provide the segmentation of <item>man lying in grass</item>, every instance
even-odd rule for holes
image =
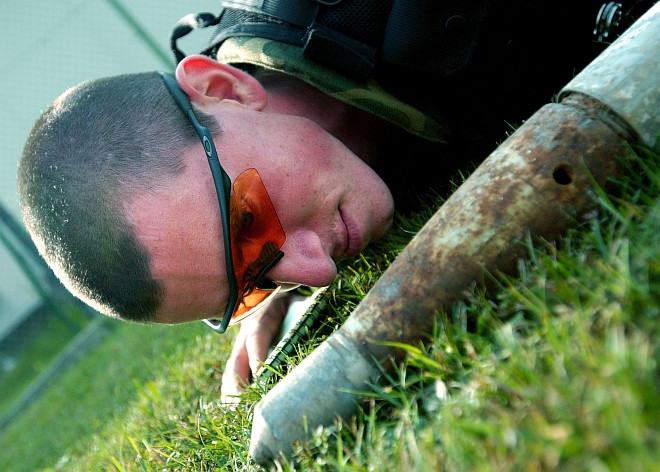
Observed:
[[[204,56],[188,56],[179,63],[174,77],[156,73],[132,74],[86,82],[66,91],[40,116],[26,144],[19,168],[19,191],[25,222],[42,255],[72,293],[110,317],[170,324],[217,317],[220,330],[251,313],[253,308],[294,284],[327,286],[336,275],[335,261],[357,255],[369,242],[384,235],[390,224],[395,201],[404,201],[411,193],[446,182],[446,168],[486,155],[495,141],[502,138],[506,124],[520,122],[542,104],[594,55],[590,37],[598,2],[564,3],[574,13],[565,20],[561,37],[556,37],[554,19],[520,2],[512,1],[501,7],[469,12],[477,27],[467,27],[461,48],[399,64],[380,63],[366,79],[305,58],[298,47],[260,38],[232,38],[221,44],[214,60]],[[223,393],[236,393],[257,369],[281,320],[284,303],[279,303],[243,324],[223,379]],[[442,13],[428,2],[429,15]]]

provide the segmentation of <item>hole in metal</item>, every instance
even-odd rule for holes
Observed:
[[[553,177],[556,182],[561,185],[569,185],[573,179],[572,174],[572,170],[569,166],[565,165],[559,165],[554,169],[553,173]]]

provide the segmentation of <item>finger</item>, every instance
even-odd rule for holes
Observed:
[[[256,377],[263,367],[263,363],[267,357],[269,349],[279,331],[281,323],[288,306],[289,297],[285,296],[279,298],[269,305],[263,312],[256,315],[244,325],[245,345],[249,360],[250,369],[253,377]]]
[[[250,368],[248,360],[248,356],[245,345],[245,338],[239,335],[236,340],[231,354],[226,364],[222,378],[221,391],[221,401],[224,403],[238,403],[240,395],[250,380]]]
[[[253,377],[256,377],[261,369],[266,358],[273,336],[270,330],[263,330],[257,329],[247,335],[245,343],[250,370]]]

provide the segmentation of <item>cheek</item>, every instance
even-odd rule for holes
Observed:
[[[294,177],[282,176],[280,185],[267,187],[278,217],[283,227],[287,233],[296,228],[306,225],[314,216],[322,213],[323,190],[318,187],[312,176],[303,174]]]
[[[312,121],[295,116],[290,124],[287,120],[283,120],[277,130],[270,135],[274,137],[267,152],[271,154],[269,164],[279,168],[280,173],[285,172],[301,178],[308,179],[319,173],[326,173],[334,168],[339,157],[337,141],[329,134]]]
[[[329,135],[314,130],[308,125],[294,135],[277,141],[268,151],[268,159],[263,161],[259,170],[280,218],[294,224],[299,224],[316,212],[322,211],[325,202],[330,199],[338,186],[337,182],[342,176],[340,161],[342,157]]]

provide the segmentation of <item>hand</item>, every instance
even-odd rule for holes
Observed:
[[[239,395],[249,383],[259,372],[268,354],[268,350],[279,332],[281,324],[290,302],[291,298],[288,294],[284,294],[273,301],[261,312],[247,318],[241,322],[239,333],[236,338],[222,377],[221,394],[221,402],[227,404],[237,404],[240,400]]]

